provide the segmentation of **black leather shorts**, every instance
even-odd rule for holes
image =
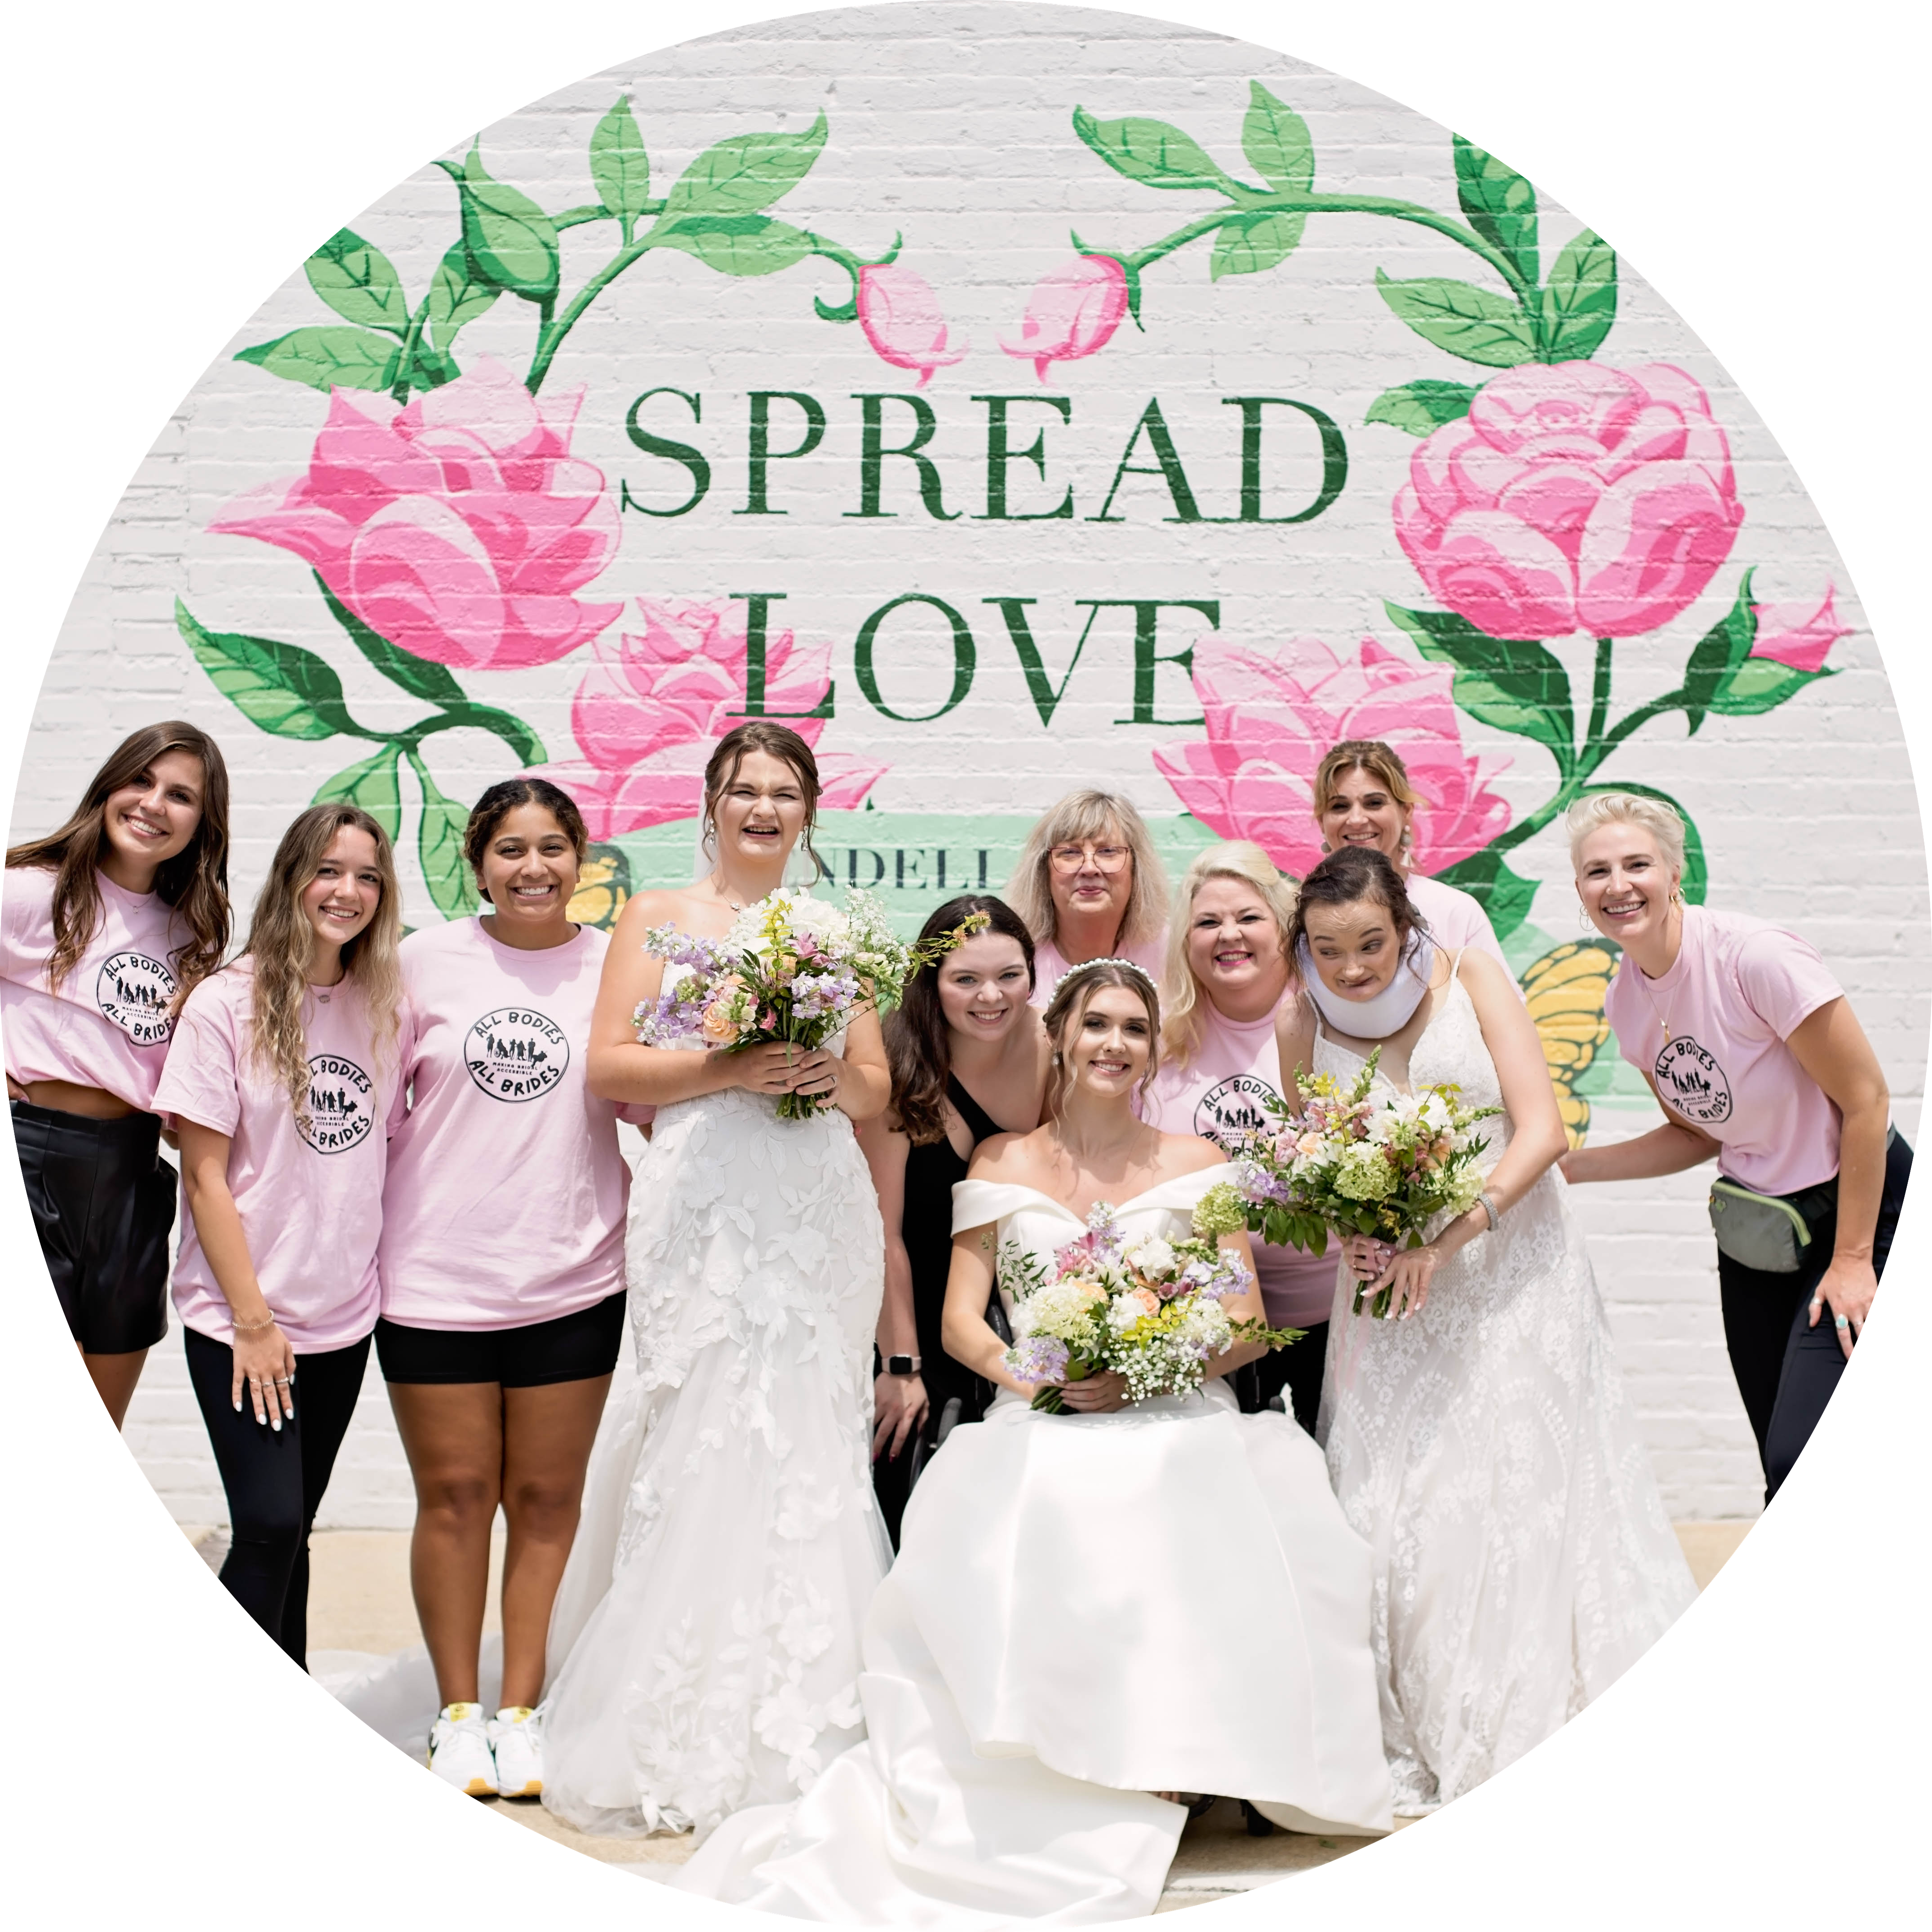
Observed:
[[[616,1365],[624,1330],[627,1294],[621,1289],[590,1307],[544,1322],[508,1329],[456,1330],[409,1327],[380,1318],[374,1331],[379,1360],[386,1382],[403,1384],[496,1384],[506,1388],[533,1387],[610,1375]]]
[[[177,1210],[179,1181],[173,1168],[160,1158],[158,1117],[143,1112],[100,1120],[14,1100],[9,1106],[26,1190],[52,1284],[76,1342],[90,1355],[131,1353],[156,1346],[166,1334],[170,1236]]]

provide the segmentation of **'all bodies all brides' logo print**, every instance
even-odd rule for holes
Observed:
[[[311,1056],[306,1118],[297,1122],[303,1139],[311,1148],[325,1156],[350,1150],[367,1141],[373,1130],[375,1111],[372,1082],[368,1073],[356,1063],[338,1055],[324,1053]]]
[[[165,1043],[170,1038],[174,1023],[170,1010],[178,988],[175,977],[163,962],[131,950],[114,952],[104,964],[97,978],[96,995],[99,1010],[139,1046]]]
[[[570,1061],[568,1040],[562,1029],[542,1012],[510,1007],[495,1010],[480,1018],[470,1029],[466,1047],[466,1064],[473,1082],[486,1093],[502,1101],[524,1102],[548,1093],[561,1081]]]
[[[1702,1124],[1716,1124],[1729,1118],[1733,1102],[1726,1076],[1712,1054],[1693,1038],[1684,1036],[1670,1040],[1657,1057],[1653,1071],[1660,1089],[1672,1108],[1690,1120]]]
[[[1224,1080],[1209,1090],[1198,1103],[1194,1118],[1194,1131],[1232,1154],[1252,1136],[1268,1129],[1274,1121],[1268,1105],[1281,1098],[1273,1085],[1253,1075],[1238,1075]]]

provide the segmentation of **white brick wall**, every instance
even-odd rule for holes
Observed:
[[[1150,395],[1161,397],[1198,491],[1222,508],[1235,482],[1220,396],[1286,394],[1316,401],[1344,426],[1352,465],[1347,491],[1318,522],[1264,532],[1162,523],[1160,485],[1142,478],[1129,523],[984,524],[983,412],[972,396],[1035,390],[1032,370],[1002,356],[1036,276],[1066,258],[1070,224],[1094,245],[1138,246],[1202,204],[1122,182],[1071,136],[1072,107],[1175,121],[1235,168],[1248,80],[1258,77],[1309,120],[1321,184],[1456,206],[1447,132],[1346,81],[1239,43],[1121,16],[1022,7],[910,5],[884,12],[822,14],[704,40],[566,89],[484,134],[490,168],[554,210],[589,198],[584,146],[620,86],[633,95],[658,192],[709,142],[758,127],[804,128],[823,104],[832,132],[818,164],[776,212],[868,253],[898,231],[974,354],[929,385],[952,524],[930,521],[904,482],[888,482],[895,521],[856,521],[857,392],[908,392],[913,378],[876,360],[857,331],[814,320],[811,295],[843,296],[842,277],[821,263],[734,282],[670,253],[650,256],[593,308],[567,344],[546,395],[585,388],[573,448],[615,488],[658,471],[622,434],[629,399],[662,383],[705,395],[702,443],[716,471],[707,504],[676,524],[626,516],[622,550],[590,594],[608,599],[786,589],[773,620],[832,645],[839,712],[821,745],[888,763],[878,808],[950,818],[1040,808],[1070,782],[1106,778],[1156,813],[1176,808],[1148,749],[1194,733],[1122,730],[1126,640],[1098,632],[1050,733],[1040,728],[988,596],[1025,594],[1054,673],[1066,662],[1078,596],[1218,596],[1225,635],[1269,648],[1298,636],[1401,646],[1380,604],[1429,601],[1394,541],[1388,509],[1414,446],[1361,418],[1382,388],[1420,376],[1480,381],[1396,322],[1375,292],[1375,275],[1466,274],[1466,257],[1420,230],[1361,217],[1322,218],[1282,267],[1210,285],[1198,247],[1148,270],[1143,334],[1126,326],[1100,356],[1056,368],[1045,392],[1073,398],[1074,430],[1051,446],[1085,518],[1098,506],[1130,424]],[[1600,360],[1675,362],[1703,383],[1730,439],[1747,517],[1732,556],[1704,597],[1660,634],[1618,645],[1618,710],[1664,689],[1752,564],[1762,602],[1838,589],[1841,676],[1765,718],[1709,720],[1694,740],[1668,719],[1636,736],[1604,774],[1668,788],[1698,818],[1712,855],[1712,902],[1790,922],[1816,942],[1846,987],[1892,1080],[1900,1125],[1916,1135],[1926,1045],[1926,879],[1911,779],[1888,684],[1845,570],[1796,477],[1728,376],[1625,262],[1619,318]],[[295,558],[206,526],[235,493],[301,468],[322,418],[322,398],[223,357],[160,432],[80,585],[40,696],[12,821],[15,837],[52,822],[119,734],[159,715],[185,714],[221,736],[236,783],[238,904],[245,910],[281,825],[359,747],[291,744],[254,730],[215,693],[174,632],[176,595],[212,627],[277,638],[322,652],[342,674],[352,710],[386,728],[420,714],[344,646]],[[1701,1176],[1574,1195],[1669,1504],[1680,1517],[1750,1514],[1761,1484],[1724,1355]],[[853,636],[868,611],[915,586],[947,598],[973,618],[980,666],[971,699],[931,728],[896,724],[866,708],[853,679]],[[174,1342],[152,1365],[129,1422],[129,1439],[179,1518],[214,1521],[221,1504]],[[802,389],[824,401],[831,427],[818,455],[774,470],[786,518],[743,518],[745,392]],[[374,1370],[323,1519],[345,1527],[406,1522],[406,1477]],[[388,251],[413,297],[454,236],[451,184],[428,166],[350,224]],[[554,667],[464,676],[474,695],[520,713],[565,758],[582,653]],[[1576,931],[1564,854],[1546,835],[1512,858],[1542,888],[1532,916],[1552,944]],[[1496,787],[1521,815],[1552,789],[1546,754],[1465,720],[1466,744],[1512,761]],[[463,732],[434,742],[439,782],[461,797],[513,766],[496,740]],[[459,339],[458,356],[528,359],[534,311],[508,296]],[[297,268],[229,346],[330,320]],[[566,288],[602,259],[601,230],[566,236]],[[1603,1103],[1598,1132],[1641,1131],[1644,1108]],[[1544,203],[1545,258],[1580,224]],[[899,673],[909,694],[939,668],[910,650]],[[1553,647],[1586,686],[1587,643]],[[411,917],[434,917],[412,872]]]

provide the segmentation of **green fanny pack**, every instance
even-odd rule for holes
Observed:
[[[1814,1238],[1814,1229],[1836,1205],[1838,1183],[1835,1175],[1831,1180],[1783,1198],[1760,1193],[1725,1178],[1712,1182],[1708,1202],[1709,1216],[1720,1253],[1744,1266],[1765,1272],[1784,1274],[1797,1272],[1804,1264]],[[1888,1150],[1897,1133],[1895,1125],[1888,1131]]]

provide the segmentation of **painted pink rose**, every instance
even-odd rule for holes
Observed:
[[[1019,340],[1000,345],[1008,356],[1034,362],[1039,379],[1044,382],[1053,362],[1079,358],[1096,352],[1110,340],[1128,308],[1128,280],[1121,262],[1106,255],[1086,255],[1042,278],[1036,285],[1020,326]]]
[[[1774,660],[1796,671],[1814,674],[1822,669],[1830,648],[1839,638],[1850,634],[1852,627],[1838,622],[1834,607],[1834,586],[1828,583],[1822,601],[1814,607],[1803,602],[1752,605],[1758,628],[1750,656]]]
[[[717,740],[742,721],[746,700],[746,606],[738,601],[684,603],[638,599],[642,633],[600,640],[572,704],[572,730],[584,758],[536,769],[577,799],[592,839],[603,840],[650,826],[698,816],[703,804],[703,771]],[[824,698],[830,674],[830,646],[799,647],[789,630],[766,634],[765,710],[771,714],[808,712]],[[815,750],[826,721],[798,716],[783,720],[814,748],[824,788],[820,805],[827,808],[854,808],[887,768]]]
[[[949,330],[937,294],[926,278],[909,268],[896,264],[860,268],[856,302],[860,327],[873,351],[892,367],[919,371],[917,386],[923,387],[935,369],[957,363],[968,354],[970,345],[964,341],[949,350]]]
[[[1196,646],[1192,680],[1206,717],[1208,738],[1155,749],[1154,760],[1186,809],[1223,838],[1254,840],[1284,871],[1303,877],[1322,856],[1312,786],[1319,761],[1332,745],[1348,737],[1384,740],[1402,757],[1419,801],[1412,824],[1416,869],[1432,875],[1486,846],[1509,825],[1509,807],[1486,787],[1502,764],[1486,764],[1464,752],[1452,695],[1453,670],[1396,656],[1370,639],[1346,656],[1313,639],[1292,641],[1274,656],[1209,637]]]
[[[209,527],[281,546],[305,560],[344,605],[389,642],[419,657],[461,670],[516,670],[566,656],[622,614],[622,603],[581,603],[574,594],[603,569],[619,542],[619,515],[597,468],[569,456],[570,436],[581,393],[537,401],[502,364],[479,356],[468,374],[401,406],[366,392],[337,388],[302,476],[263,486],[231,503]]]
[[[1484,632],[1500,638],[1546,639],[1581,632],[1598,638],[1639,634],[1667,623],[1700,594],[1730,553],[1744,512],[1737,498],[1727,442],[1701,388],[1679,368],[1659,363],[1624,370],[1582,361],[1514,368],[1487,382],[1474,398],[1467,418],[1441,427],[1419,446],[1394,507],[1396,536],[1434,597]]]

